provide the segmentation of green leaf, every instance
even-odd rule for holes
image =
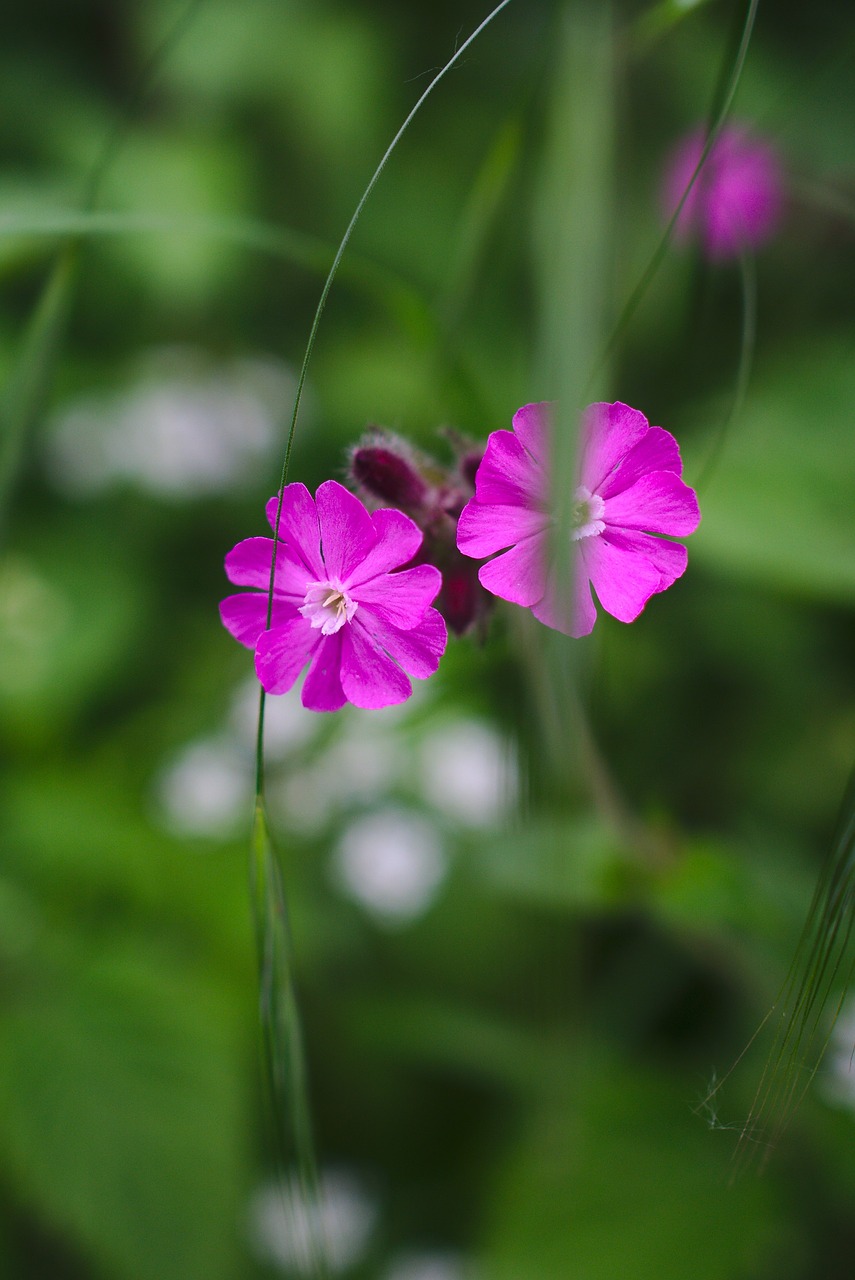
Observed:
[[[740,421],[733,424],[717,473],[701,497],[702,525],[690,544],[692,556],[728,573],[814,598],[846,603],[855,601],[855,524],[852,519],[852,476],[855,471],[855,444],[851,408],[855,398],[855,371],[849,346],[825,344],[804,347],[758,374]]]
[[[562,820],[558,817],[533,820],[518,830],[500,833],[479,845],[476,854],[478,867],[491,883],[504,892],[554,911],[597,909],[607,905],[624,906],[640,877],[639,867],[620,849],[618,839],[605,823],[593,816]]]
[[[0,1040],[0,1145],[4,1180],[12,1178],[34,1213],[65,1234],[109,1275],[128,1280],[215,1280],[235,1275],[236,1233],[244,1190],[242,1131],[245,1124],[240,1041],[216,990],[189,975],[174,958],[125,943],[92,950],[66,948],[30,983],[22,984],[3,1010]]]
[[[503,1171],[489,1221],[483,1268],[492,1280],[612,1280],[626,1275],[638,1280],[731,1280],[737,1276],[768,1274],[781,1278],[791,1275],[796,1242],[769,1180],[746,1179],[728,1187],[732,1134],[711,1133],[692,1112],[692,1084],[630,1063],[621,1064],[577,1044],[562,1077]]]

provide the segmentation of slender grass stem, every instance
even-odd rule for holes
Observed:
[[[657,246],[622,309],[590,376],[589,387],[595,384],[597,378],[612,356],[645,297],[669,249],[678,218],[718,138],[730,112],[742,76],[760,0],[749,0],[738,46],[730,73],[725,79],[724,88],[717,90],[716,97],[720,104],[714,114],[698,162]]]
[[[252,847],[253,888],[261,969],[261,1011],[266,1040],[266,1055],[275,1098],[289,1122],[294,1145],[299,1181],[305,1204],[319,1208],[316,1158],[311,1126],[311,1112],[297,997],[293,977],[293,949],[288,918],[288,906],[282,876],[269,836],[264,807],[264,734],[266,693],[260,689],[256,743],[256,792]],[[272,620],[276,562],[282,504],[305,381],[326,303],[352,235],[365,206],[393,152],[428,97],[476,39],[512,0],[502,0],[455,52],[422,93],[388,146],[368,183],[345,230],[326,277],[314,315],[300,369],[284,454],[274,528],[268,593],[267,628]],[[321,1280],[327,1276],[327,1248],[311,1224],[320,1222],[320,1215],[310,1210],[307,1216],[313,1272]]]
[[[695,484],[696,488],[700,494],[705,491],[719,464],[732,429],[742,414],[750,380],[756,346],[757,310],[757,290],[756,267],[753,255],[746,251],[739,258],[742,307],[742,317],[739,361],[731,406],[716,434],[709,453]]]

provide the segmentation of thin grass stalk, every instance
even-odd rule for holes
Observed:
[[[293,971],[293,956],[284,883],[269,836],[264,806],[264,732],[266,693],[260,689],[257,725],[255,811],[251,846],[253,894],[260,968],[261,1011],[266,1040],[266,1057],[276,1103],[281,1107],[286,1134],[292,1135],[301,1190],[309,1210],[307,1219],[313,1267],[318,1280],[326,1280],[327,1248],[311,1227],[320,1221],[316,1155],[312,1131],[306,1064]],[[295,433],[307,374],[326,303],[352,235],[367,202],[389,160],[420,108],[443,78],[496,16],[512,1],[502,0],[458,49],[427,86],[387,148],[368,183],[345,230],[325,280],[313,320],[300,369],[280,477],[279,494],[274,525],[270,576],[268,588],[267,628],[272,620],[279,523]]]
[[[695,484],[696,491],[703,493],[709,484],[720,462],[733,427],[742,414],[747,396],[755,355],[757,331],[757,283],[756,264],[753,254],[747,251],[739,257],[741,306],[740,348],[737,371],[731,405],[716,434],[711,448]]]
[[[721,101],[718,110],[714,112],[698,162],[657,246],[622,309],[597,362],[593,365],[590,381],[592,387],[615,351],[624,333],[629,326],[663,262],[672,241],[674,230],[683,208],[728,118],[743,72],[757,15],[759,0],[749,0],[737,50],[729,74],[724,75],[724,89],[717,89],[714,102]],[[729,50],[723,67],[728,68],[730,61]]]
[[[738,1169],[750,1162],[756,1143],[766,1147],[766,1159],[781,1137],[805,1095],[824,1057],[836,1018],[855,977],[855,956],[851,955],[855,918],[855,777],[844,798],[838,830],[816,888],[799,943],[778,998],[753,1039],[779,1008],[777,1027],[734,1155]],[[823,1024],[828,1004],[837,989],[840,993],[833,1016]],[[771,1124],[768,1134],[763,1130],[769,1117]]]
[[[294,948],[282,873],[270,835],[264,805],[257,800],[254,813],[250,862],[250,888],[255,930],[259,983],[259,1016],[262,1033],[263,1056],[277,1157],[282,1175],[291,1163],[295,1169],[298,1196],[293,1198],[304,1213],[303,1232],[309,1251],[308,1261],[317,1280],[327,1280],[329,1251],[325,1237],[311,1114],[303,1033],[294,977]],[[287,1194],[283,1179],[279,1190]]]

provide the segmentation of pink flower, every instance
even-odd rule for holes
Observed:
[[[743,125],[731,125],[724,128],[713,146],[686,199],[676,223],[676,236],[681,240],[698,239],[709,258],[717,260],[738,257],[745,248],[758,248],[775,233],[781,215],[784,196],[784,177],[777,152],[768,142],[752,136]],[[663,189],[663,210],[668,220],[673,215],[691,179],[703,151],[706,134],[702,127],[684,138],[672,152],[667,163]]]
[[[435,672],[447,641],[443,618],[430,606],[442,585],[439,570],[429,565],[391,572],[411,560],[421,545],[422,533],[401,511],[386,509],[369,514],[358,499],[334,480],[320,485],[314,500],[303,484],[293,483],[285,487],[280,520],[272,624],[267,630],[267,594],[274,540],[258,536],[238,543],[226,556],[226,571],[231,583],[255,589],[226,598],[219,606],[223,623],[235,638],[254,651],[258,678],[267,692],[280,695],[290,689],[307,663],[309,667],[302,689],[302,704],[314,711],[335,711],[348,701],[361,708],[372,709],[403,702],[413,693],[408,675],[424,679]],[[271,527],[276,519],[277,498],[266,504]]]
[[[665,590],[684,572],[687,562],[686,547],[650,534],[687,535],[696,530],[700,517],[695,493],[680,478],[682,464],[676,440],[661,427],[650,426],[642,413],[619,402],[591,404],[582,417],[572,516],[572,583],[562,579],[550,559],[553,520],[549,508],[550,405],[542,403],[523,406],[513,417],[513,430],[492,433],[476,477],[476,494],[460,515],[457,544],[463,553],[478,559],[501,551],[479,569],[479,580],[494,595],[531,609],[534,616],[552,628],[577,637],[591,632],[597,615],[590,591],[593,584],[601,607],[623,622],[634,621],[652,595]]]

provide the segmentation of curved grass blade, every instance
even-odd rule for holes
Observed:
[[[764,1137],[767,1153],[776,1145],[809,1087],[823,1059],[837,1015],[855,976],[855,957],[852,946],[855,917],[855,775],[847,789],[830,855],[822,872],[794,960],[776,1006],[781,1008],[776,1034],[740,1139],[737,1155],[742,1161],[750,1157],[747,1142],[759,1133]],[[837,1004],[832,1017],[827,1019],[829,1003],[836,997]]]
[[[256,800],[251,843],[250,884],[257,950],[259,982],[259,1014],[270,1107],[280,1169],[295,1168],[298,1193],[287,1207],[301,1218],[294,1225],[295,1238],[306,1243],[307,1263],[318,1280],[327,1280],[329,1251],[324,1236],[310,1107],[303,1036],[294,978],[293,947],[282,874],[270,836],[263,804]]]
[[[756,266],[753,255],[745,251],[739,258],[742,308],[740,350],[738,367],[731,405],[718,430],[709,453],[695,485],[698,492],[703,492],[709,483],[720,461],[733,425],[741,416],[748,390],[756,345],[757,305],[757,289]]]
[[[786,1130],[821,1065],[841,1008],[855,978],[855,812],[855,773],[846,791],[830,853],[820,875],[796,951],[778,996],[746,1046],[724,1077],[716,1081],[697,1110],[714,1115],[714,1099],[773,1018],[774,1034],[746,1121],[738,1129],[739,1136],[734,1156],[736,1173],[759,1158],[765,1163]],[[829,1018],[828,1008],[835,1001]]]
[[[30,213],[0,214],[0,239],[17,237],[50,239],[72,237],[77,240],[144,234],[159,235],[181,234],[217,239],[268,255],[315,274],[325,276],[335,255],[332,247],[320,239],[283,226],[248,218],[170,215],[132,212],[56,210]],[[380,300],[411,337],[420,342],[436,341],[437,324],[430,306],[413,287],[390,271],[365,258],[354,257],[342,266],[341,274]]]
[[[660,0],[636,19],[632,29],[630,38],[636,53],[646,54],[654,44],[671,32],[682,20],[695,13],[707,4],[709,0]]]
[[[293,978],[292,951],[284,887],[270,839],[264,808],[264,733],[265,691],[260,689],[256,747],[256,797],[252,844],[252,887],[259,961],[261,1014],[272,1097],[283,1124],[283,1138],[292,1145],[304,1204],[309,1207],[304,1224],[311,1251],[310,1263],[318,1280],[327,1278],[327,1250],[321,1237],[317,1173],[301,1026]],[[268,597],[267,626],[271,623],[280,514],[305,381],[327,299],[353,232],[370,195],[396,147],[428,96],[491,21],[512,1],[502,0],[429,83],[391,142],[370,179],[347,226],[325,280],[310,331],[299,374],[280,479],[278,507],[275,520]]]
[[[69,245],[58,257],[27,326],[14,369],[4,388],[0,404],[0,539],[5,531],[14,483],[22,465],[27,440],[43,409],[64,332],[77,272],[78,254],[75,245]]]
[[[277,509],[274,523],[271,568],[268,589],[267,625],[268,629],[272,618],[276,554],[283,497],[288,475],[293,444],[307,374],[319,328],[328,297],[351,237],[366,204],[390,158],[418,112],[436,87],[490,23],[510,4],[512,0],[501,0],[431,80],[410,111],[381,158],[364,191],[344,232],[323,287],[313,319],[299,374],[280,477]],[[256,795],[260,800],[263,795],[264,768],[263,739],[265,697],[263,689],[260,698],[256,761]]]
[[[755,23],[759,0],[749,0],[746,15],[733,61],[731,66],[729,49],[714,99],[711,121],[700,157],[683,194],[667,225],[661,238],[641,276],[622,309],[591,376],[592,385],[613,354],[619,342],[635,315],[662,263],[670,246],[676,224],[688,197],[729,115],[742,75]]]
[[[298,379],[293,410],[288,432],[279,488],[279,502],[274,530],[274,547],[269,590],[268,613],[268,627],[272,613],[273,585],[276,544],[283,489],[286,484],[294,438],[308,367],[311,360],[320,323],[331,288],[352,235],[364,208],[391,156],[413,120],[436,87],[490,23],[510,4],[512,0],[502,0],[457,49],[453,55],[433,78],[412,108],[381,158],[363,193],[345,230],[324,284],[312,323]]]

